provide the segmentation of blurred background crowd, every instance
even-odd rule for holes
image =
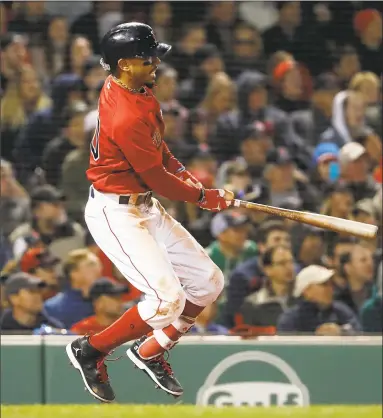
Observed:
[[[166,126],[165,139],[170,149],[206,187],[224,187],[234,191],[240,199],[292,209],[305,210],[382,226],[382,3],[362,1],[326,2],[272,1],[156,2],[80,1],[74,2],[1,2],[1,246],[0,255],[2,332],[68,333],[83,334],[104,329],[141,298],[140,292],[131,286],[94,243],[84,224],[83,212],[88,196],[89,185],[85,175],[89,157],[89,144],[96,126],[98,94],[107,75],[99,64],[99,42],[104,33],[118,23],[134,20],[151,24],[159,40],[173,44],[173,50],[160,66],[154,91],[160,103]],[[194,205],[160,199],[167,210],[193,234],[224,273],[226,286],[218,302],[204,310],[191,332],[198,333],[257,335],[278,333],[336,335],[382,332],[382,254],[381,235],[374,241],[364,241],[253,212],[232,209],[215,215]]]

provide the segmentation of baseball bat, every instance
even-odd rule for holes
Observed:
[[[235,199],[232,206],[255,210],[289,219],[298,222],[307,224],[324,229],[332,230],[332,231],[340,233],[346,233],[357,237],[371,239],[376,237],[378,228],[377,226],[330,216],[307,212],[292,210],[255,203]]]

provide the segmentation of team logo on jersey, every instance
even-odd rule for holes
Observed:
[[[158,129],[156,129],[156,130],[152,136],[152,138],[153,142],[157,149],[158,148],[159,148],[162,142],[161,134],[160,133]]]

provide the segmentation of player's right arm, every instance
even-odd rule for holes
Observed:
[[[162,146],[157,147],[153,142],[150,127],[142,119],[136,119],[129,127],[129,129],[122,135],[117,135],[118,138],[117,142],[125,156],[134,170],[153,191],[171,200],[176,200],[189,202],[198,204],[205,209],[223,209],[227,207],[226,201],[220,190],[214,189],[207,190],[190,185],[184,182],[166,170],[163,164]]]

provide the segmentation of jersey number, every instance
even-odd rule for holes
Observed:
[[[99,143],[100,125],[100,121],[98,117],[97,122],[97,126],[93,137],[90,146],[90,150],[94,160],[96,161],[98,160],[100,156],[99,149]]]

